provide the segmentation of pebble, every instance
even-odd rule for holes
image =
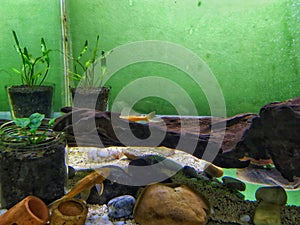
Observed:
[[[262,187],[258,188],[255,194],[256,200],[261,201],[267,202],[273,204],[281,205],[285,205],[287,201],[287,196],[286,192],[283,187],[277,186],[273,186],[275,187]]]
[[[204,172],[211,177],[215,177],[218,178],[223,176],[224,172],[222,168],[214,165],[215,164],[210,164],[205,168]]]
[[[113,224],[109,219],[108,215],[104,214],[106,215],[102,215],[104,216],[97,218],[99,219],[94,220],[94,223],[93,224],[109,225],[113,225]]]
[[[245,214],[244,216],[243,214],[240,218],[241,222],[248,222],[246,223],[250,222],[251,219],[250,216]]]
[[[122,218],[126,218],[132,215],[133,209],[134,206],[136,201],[134,197],[130,195],[124,195],[112,199],[108,202],[107,207],[108,205],[108,215],[113,218],[117,219]]]
[[[231,177],[225,176],[226,177],[222,177],[222,180],[224,184],[225,185],[229,188],[233,190],[241,191],[245,191],[246,189],[246,184],[241,181],[237,179]]]
[[[113,224],[115,225],[125,225],[125,222],[123,221],[118,221]]]

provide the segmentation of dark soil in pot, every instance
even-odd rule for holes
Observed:
[[[17,118],[28,117],[33,113],[38,112],[45,115],[48,118],[50,118],[52,113],[52,103],[54,88],[51,86],[12,86],[7,89],[10,101],[11,108],[13,117]]]
[[[87,89],[81,88],[71,88],[72,98],[74,107],[83,108],[89,108],[94,109],[100,111],[107,111],[108,102],[109,100],[110,88],[106,87],[105,87],[100,88]],[[76,100],[74,100],[75,95],[76,96]]]
[[[61,136],[59,139],[52,140],[46,143],[40,144],[34,148],[26,147],[20,147],[16,148],[16,146],[11,147],[10,144],[2,144],[0,147],[0,199],[2,208],[9,208],[11,207],[29,195],[33,195],[42,199],[46,204],[50,203],[64,195],[64,189],[66,184],[67,174],[67,168],[65,160],[65,145],[64,140]]]

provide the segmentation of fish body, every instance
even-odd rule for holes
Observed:
[[[152,112],[146,115],[121,115],[120,118],[123,119],[129,120],[129,121],[133,122],[137,122],[141,121],[148,122],[152,120],[154,117],[155,119],[155,112]]]

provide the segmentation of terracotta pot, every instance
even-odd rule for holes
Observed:
[[[49,221],[49,211],[47,207],[44,202],[40,199],[34,196],[29,196],[24,199],[11,208],[4,214],[0,216],[0,225],[9,225],[13,224],[22,225],[42,225],[46,224],[47,221]]]
[[[83,200],[77,199],[65,199],[53,206],[51,210],[51,214],[50,223],[52,225],[84,225],[87,217],[88,209],[86,205]]]

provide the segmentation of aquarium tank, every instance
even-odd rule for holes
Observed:
[[[107,221],[131,220],[132,224],[175,224],[183,218],[170,212],[186,208],[174,202],[171,207],[158,196],[163,189],[167,194],[170,187],[184,195],[188,189],[200,196],[198,204],[202,204],[201,218],[193,218],[194,224],[300,224],[300,166],[299,118],[300,108],[300,0],[99,0],[95,1],[81,0],[30,0],[2,0],[0,11],[1,32],[0,37],[0,70],[2,78],[0,93],[0,125],[16,119],[13,103],[8,93],[11,87],[27,87],[24,74],[32,74],[31,79],[42,79],[43,83],[32,86],[52,86],[51,113],[42,122],[55,118],[50,130],[63,133],[67,146],[66,162],[69,166],[69,181],[65,188],[67,196],[83,199],[87,204],[94,205],[102,224],[106,217],[98,211],[107,206]],[[129,215],[113,215],[112,210],[117,210],[120,201],[129,207]],[[34,112],[41,113],[39,107],[47,101],[42,100],[31,107]],[[76,186],[85,178],[94,179],[91,185]],[[35,99],[41,99],[39,94],[32,94],[29,100],[21,100],[27,105]],[[95,211],[91,207],[85,224],[97,223],[89,215]],[[170,211],[150,211],[157,207],[156,201]],[[0,145],[0,160],[2,156],[7,150],[1,140]],[[126,195],[133,196],[128,198],[110,202],[113,198]],[[159,177],[168,174],[167,178],[153,181],[149,177]],[[7,199],[3,195],[0,175],[0,199]],[[149,194],[158,198],[152,202],[146,198]],[[88,172],[101,170],[95,177]],[[46,70],[48,75],[44,78],[40,77]],[[3,201],[0,208],[8,208]],[[231,210],[222,208],[226,203]],[[96,183],[100,173],[101,182]],[[142,169],[154,166],[153,170]],[[103,172],[103,166],[110,169]],[[183,219],[182,224],[190,224]],[[182,211],[185,216],[190,212]],[[25,128],[31,124],[23,124]]]

